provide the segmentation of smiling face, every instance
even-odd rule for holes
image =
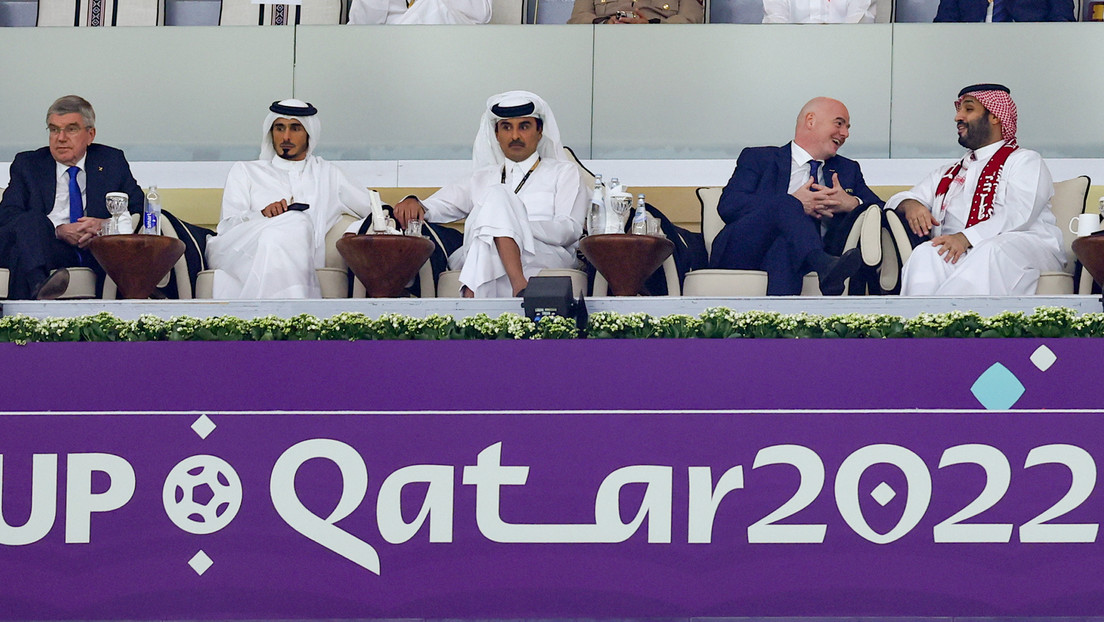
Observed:
[[[961,146],[973,150],[977,149],[1001,140],[1001,123],[997,117],[993,115],[973,96],[966,95],[958,106],[955,118],[958,135],[958,141]]]
[[[81,114],[77,113],[69,113],[64,115],[53,114],[48,116],[47,123],[49,135],[49,146],[51,154],[56,161],[67,166],[72,166],[78,163],[87,151],[88,145],[92,143],[96,133],[95,128],[87,126]]]
[[[541,122],[534,117],[519,117],[515,118],[498,120],[495,125],[495,135],[504,154],[507,158],[515,162],[521,162],[527,159],[535,152],[543,134]]]
[[[850,120],[847,108],[839,101],[827,98],[818,98],[811,101],[802,109],[795,133],[795,142],[815,159],[823,161],[835,156],[849,136]]]
[[[272,123],[271,134],[273,146],[278,156],[286,160],[300,161],[306,158],[309,141],[309,135],[300,121],[293,119],[280,117]]]

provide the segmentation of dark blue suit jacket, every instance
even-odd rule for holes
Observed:
[[[1008,5],[1008,15],[1013,22],[1040,22],[1075,21],[1073,0],[1005,0]],[[934,22],[984,22],[989,4],[988,0],[940,0]]]
[[[10,168],[10,182],[0,201],[0,226],[6,225],[21,212],[33,211],[47,215],[53,210],[57,182],[55,162],[47,146],[36,150],[17,154]],[[93,143],[88,146],[85,162],[86,182],[86,196],[85,215],[98,218],[106,218],[110,216],[106,208],[105,195],[109,192],[125,192],[129,198],[129,212],[141,213],[145,196],[135,180],[122,151],[112,147]]]
[[[862,200],[862,208],[827,221],[827,230],[822,240],[819,232],[820,222],[805,215],[800,201],[788,193],[792,156],[791,145],[779,147],[753,147],[742,150],[733,174],[722,193],[718,207],[719,214],[726,225],[713,242],[710,263],[711,267],[767,270],[772,284],[768,286],[768,293],[795,295],[800,293],[800,282],[803,271],[802,262],[812,250],[821,249],[835,256],[840,253],[853,223],[863,209],[872,205],[882,205],[882,201],[865,183],[858,163],[841,156],[832,157],[825,162],[822,176],[829,185],[835,173],[846,191]],[[781,239],[779,229],[764,223],[775,223],[780,214],[801,221],[792,225],[801,229],[800,234]]]

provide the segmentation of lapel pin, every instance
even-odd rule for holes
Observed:
[[[103,171],[103,167],[97,167],[97,169],[100,173],[101,172]]]

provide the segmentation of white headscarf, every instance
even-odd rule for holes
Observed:
[[[488,98],[473,147],[473,161],[476,169],[491,165],[501,166],[506,159],[495,135],[495,125],[501,118],[490,111],[493,106],[513,107],[531,103],[535,106],[531,116],[541,119],[543,123],[542,137],[536,151],[542,159],[567,161],[555,119],[547,103],[537,95],[527,91],[509,91]]]
[[[308,135],[307,158],[311,156],[320,138],[321,124],[317,114],[306,116],[301,116],[277,113],[270,110],[264,122],[262,130],[262,139],[260,155],[259,159],[269,161],[273,159],[277,154],[272,142],[271,129],[274,122],[280,118],[286,118],[298,120],[306,130]],[[274,105],[298,108],[314,108],[310,104],[297,99],[285,99],[274,104]]]

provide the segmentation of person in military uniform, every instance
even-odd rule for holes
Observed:
[[[568,24],[597,24],[601,23],[618,24],[653,23],[704,23],[704,0],[576,0]]]

